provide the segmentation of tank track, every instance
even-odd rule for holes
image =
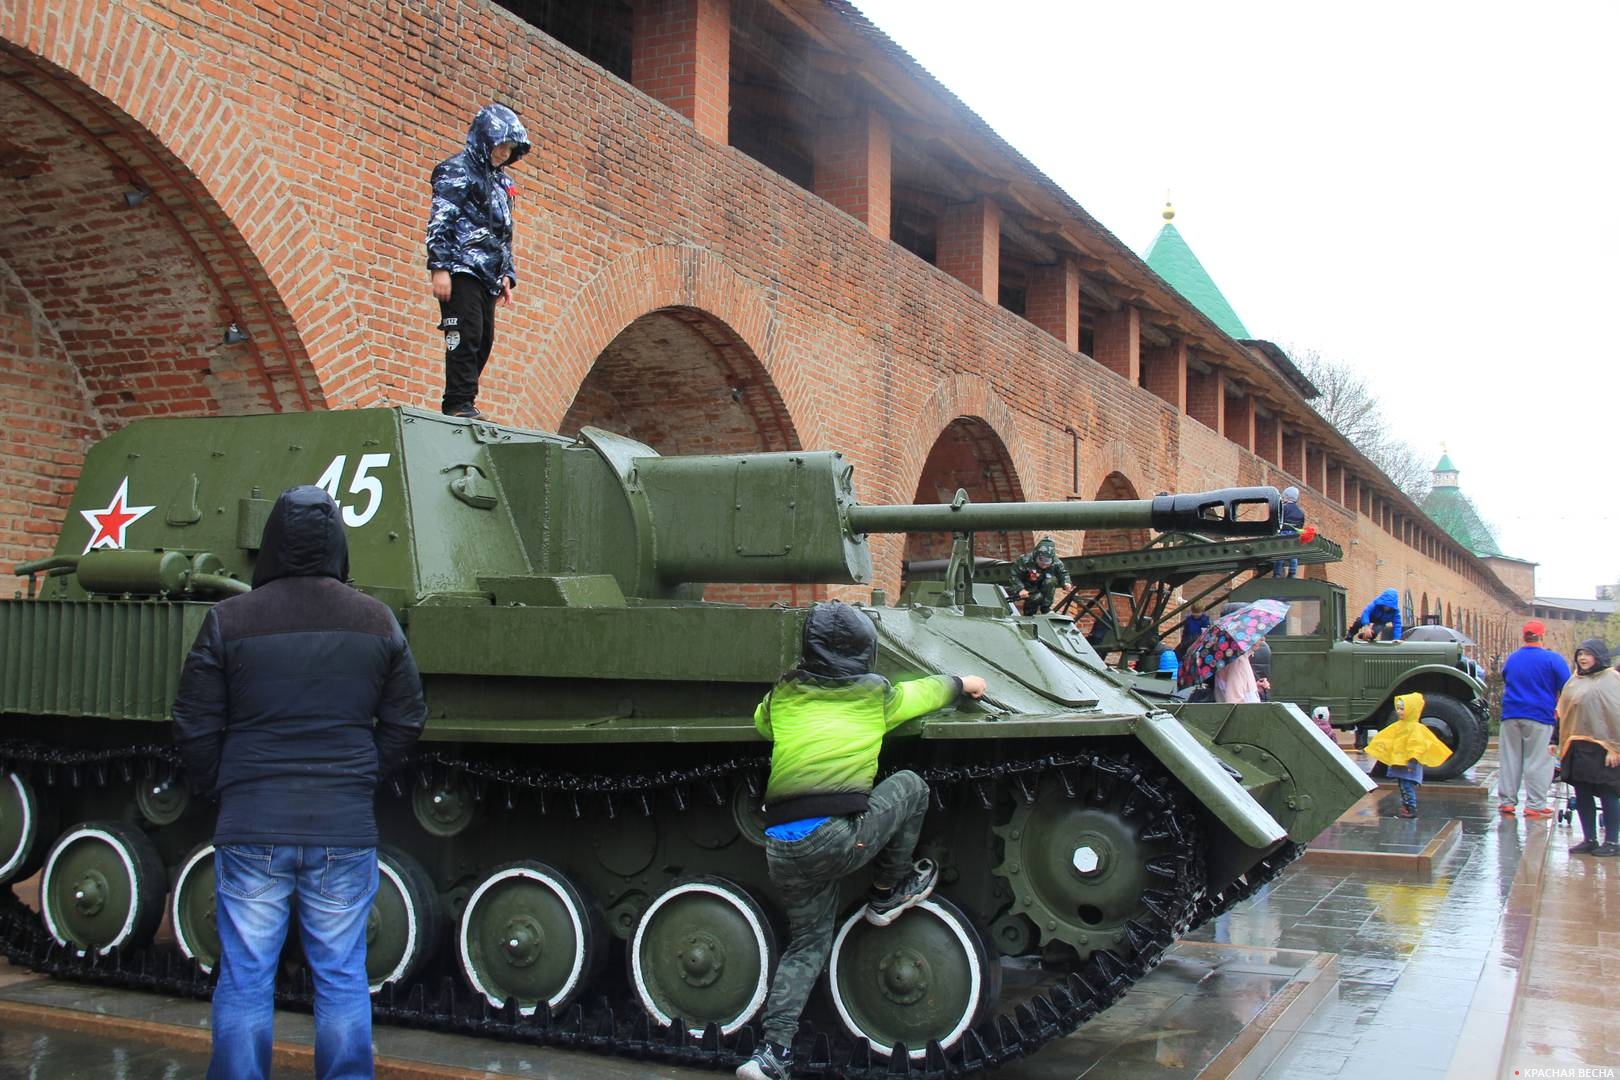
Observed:
[[[1084,753],[993,764],[918,768],[940,809],[955,797],[976,798],[987,810],[994,805],[994,785],[1005,780],[1016,797],[1033,802],[1043,773],[1054,769],[1070,795],[1081,778],[1131,785],[1136,798],[1179,845],[1159,892],[1172,898],[1126,926],[1132,957],[1100,949],[1025,1002],[982,1021],[947,1051],[931,1042],[922,1060],[912,1061],[900,1044],[892,1059],[880,1058],[865,1041],[802,1026],[796,1046],[796,1074],[864,1078],[918,1077],[936,1080],[990,1071],[1071,1033],[1112,1004],[1159,962],[1166,949],[1189,928],[1224,910],[1281,871],[1299,852],[1277,853],[1216,899],[1202,895],[1198,831],[1166,779],[1127,758]],[[752,1024],[723,1039],[714,1023],[694,1038],[679,1019],[667,1029],[656,1028],[641,1009],[600,999],[552,1013],[545,1005],[524,1017],[513,1000],[499,1009],[446,975],[435,983],[389,984],[373,999],[378,1022],[710,1069],[734,1067],[752,1053],[758,1037]],[[741,773],[752,789],[760,785],[768,758],[758,755],[693,768],[630,776],[570,774],[497,766],[429,750],[417,754],[413,766],[422,780],[438,769],[454,770],[488,787],[499,786],[509,807],[521,790],[536,791],[544,808],[581,815],[583,798],[607,798],[609,814],[631,805],[651,815],[653,791],[668,788],[678,806],[697,789],[719,794],[719,784]],[[8,888],[0,889],[0,953],[13,963],[56,978],[197,998],[209,998],[213,981],[172,946],[154,945],[82,957],[52,940],[38,915]],[[0,744],[0,772],[27,770],[47,786],[132,781],[136,775],[174,777],[181,765],[171,746],[149,745],[91,752],[12,742]],[[277,1004],[308,1010],[314,1001],[307,970],[289,984],[277,983]],[[396,794],[409,781],[394,780]]]
[[[1306,845],[1290,841],[1283,844],[1232,883],[1215,893],[1206,892],[1198,898],[1194,906],[1191,928],[1196,928],[1228,911],[1238,903],[1250,897],[1264,885],[1274,880],[1292,863],[1301,857],[1306,850]]]

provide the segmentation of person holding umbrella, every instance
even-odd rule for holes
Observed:
[[[1259,688],[1248,656],[1268,632],[1285,618],[1289,606],[1281,601],[1264,599],[1220,615],[1192,644],[1180,669],[1177,682],[1184,687],[1213,683],[1215,700],[1231,703],[1260,702]]]

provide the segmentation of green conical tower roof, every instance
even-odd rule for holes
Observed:
[[[1444,451],[1434,470],[1434,484],[1423,503],[1423,508],[1430,518],[1463,546],[1479,557],[1503,556],[1494,536],[1468,497],[1462,493],[1457,484],[1457,469]]]
[[[1247,339],[1251,336],[1233,309],[1171,221],[1175,212],[1167,203],[1164,215],[1166,222],[1144,255],[1144,260],[1155,272],[1234,339]]]

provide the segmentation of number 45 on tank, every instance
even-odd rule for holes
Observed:
[[[382,481],[371,472],[387,467],[391,459],[390,453],[370,453],[361,455],[347,489],[348,496],[365,496],[364,506],[357,509],[353,502],[346,503],[340,487],[349,456],[341,453],[333,459],[315,484],[326,490],[340,507],[344,523],[353,528],[361,527],[369,522],[380,509],[384,494]]]

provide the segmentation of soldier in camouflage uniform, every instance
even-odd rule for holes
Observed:
[[[446,415],[476,418],[482,415],[475,405],[480,377],[490,354],[494,330],[494,304],[509,303],[517,281],[512,254],[513,225],[512,202],[514,184],[504,171],[530,151],[527,132],[513,110],[497,103],[482,108],[472,122],[463,151],[437,165],[432,174],[432,202],[426,233],[427,261],[434,297],[439,301],[446,348],[445,386],[441,408]]]
[[[1070,578],[1062,560],[1057,558],[1055,542],[1051,537],[1046,537],[1038,542],[1033,552],[1022,555],[1015,561],[1011,574],[1011,595],[1018,612],[1027,615],[1050,612],[1055,598],[1056,588],[1070,586]]]
[[[929,800],[929,787],[914,771],[900,771],[873,787],[883,736],[903,722],[947,706],[964,692],[977,699],[987,687],[979,676],[932,676],[894,685],[871,671],[878,639],[871,619],[858,609],[835,601],[815,606],[805,621],[802,666],[786,673],[755,711],[755,727],[773,742],[771,770],[765,795],[766,854],[771,881],[780,894],[790,925],[790,940],[775,973],[764,1013],[764,1042],[735,1075],[746,1080],[783,1080],[790,1075],[792,1045],[807,996],[827,962],[835,929],[840,881],[871,861],[875,872],[864,918],[883,927],[931,894],[939,872],[932,860],[912,861]]]

